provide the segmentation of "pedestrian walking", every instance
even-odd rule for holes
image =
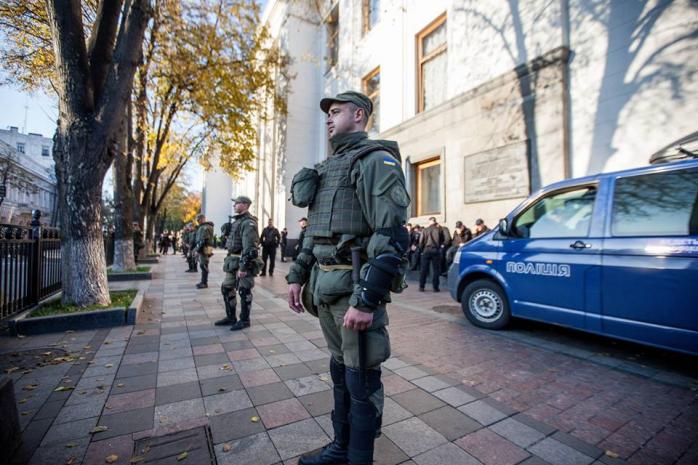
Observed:
[[[171,239],[167,233],[166,233],[161,236],[161,244],[160,242],[161,249],[160,253],[163,255],[167,255],[171,243]]]
[[[285,262],[286,250],[286,248],[288,244],[288,233],[287,228],[283,228],[281,232],[280,245],[280,259],[282,263]]]
[[[196,216],[199,224],[196,235],[196,251],[198,255],[199,265],[201,272],[201,281],[195,286],[200,289],[209,287],[208,286],[209,264],[210,258],[213,254],[213,222],[206,221],[206,218],[204,214],[200,214]]]
[[[273,276],[275,264],[276,252],[281,238],[278,229],[274,227],[272,219],[268,219],[268,225],[262,231],[261,238],[263,267],[260,276],[265,276],[267,271],[267,263],[269,263],[268,272],[269,270],[269,276]]]
[[[441,248],[444,241],[443,236],[443,232],[435,217],[429,218],[430,225],[423,231],[420,238],[421,260],[421,267],[419,285],[419,291],[424,291],[427,277],[431,265],[432,284],[434,292],[440,292],[440,276]]]
[[[223,319],[216,321],[214,325],[231,325],[230,331],[240,330],[250,326],[250,314],[253,297],[254,278],[259,272],[261,268],[261,262],[258,257],[259,237],[257,219],[248,212],[252,200],[245,196],[239,196],[233,199],[235,213],[226,244],[228,254],[224,261],[223,270],[225,274],[225,278],[221,286],[226,315]],[[236,294],[240,295],[240,317],[238,321],[236,313]]]
[[[305,168],[294,177],[293,204],[300,207],[309,206],[309,225],[298,255],[287,276],[289,287],[289,306],[296,312],[302,312],[301,293],[306,309],[318,317],[330,354],[330,373],[333,381],[334,407],[331,415],[335,439],[318,453],[299,458],[299,465],[324,465],[346,463],[357,465],[373,463],[374,442],[381,419],[384,395],[380,365],[389,357],[390,347],[387,329],[386,302],[390,301],[390,291],[401,290],[406,269],[401,265],[410,240],[404,227],[409,201],[397,145],[393,142],[368,140],[365,127],[373,105],[369,98],[357,92],[346,92],[329,99],[322,99],[320,107],[327,115],[327,126],[333,153],[313,170]]]

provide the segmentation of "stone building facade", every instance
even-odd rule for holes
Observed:
[[[5,195],[0,206],[0,223],[4,223],[26,225],[30,224],[33,210],[40,210],[42,214],[41,220],[43,224],[50,224],[55,221],[56,191],[56,181],[51,153],[52,141],[37,134],[23,134],[13,127],[8,130],[0,130],[0,184],[4,184]],[[49,155],[44,155],[47,150]]]
[[[320,97],[348,89],[359,89],[371,95],[377,108],[371,130],[374,137],[398,140],[412,197],[412,223],[424,223],[430,215],[450,226],[458,219],[470,226],[481,216],[491,226],[535,189],[561,179],[646,165],[652,153],[695,131],[693,116],[698,94],[698,11],[690,0],[658,0],[636,1],[532,0],[524,2],[501,0],[360,0],[316,1],[268,0],[263,20],[290,60],[291,81],[285,85],[290,113],[260,124],[258,169],[233,185],[233,191],[253,193],[261,222],[270,217],[289,226],[290,238],[295,236],[295,219],[302,214],[287,203],[290,180],[300,166],[310,166],[327,155],[323,116],[316,107]]]

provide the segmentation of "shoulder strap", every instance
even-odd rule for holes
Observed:
[[[392,157],[396,159],[396,162],[400,163],[400,156],[395,153],[391,148],[378,144],[372,144],[364,148],[363,148],[355,154],[352,157],[350,168],[351,169],[356,161],[364,157],[373,152],[378,151],[384,151],[389,153]]]

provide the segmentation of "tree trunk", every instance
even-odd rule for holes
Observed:
[[[133,228],[133,214],[134,200],[131,182],[128,150],[129,146],[128,142],[129,132],[128,115],[126,115],[124,121],[118,143],[115,148],[115,155],[113,167],[114,171],[114,213],[115,233],[114,256],[112,269],[116,271],[136,270],[136,263],[134,253]]]
[[[62,266],[62,300],[64,304],[74,304],[80,306],[96,304],[106,305],[110,304],[109,288],[106,273],[105,249],[102,232],[101,213],[101,201],[103,174],[81,163],[81,156],[100,148],[89,146],[87,132],[77,123],[68,130],[59,126],[54,153],[59,184],[60,213],[62,237],[61,244]],[[73,156],[67,157],[67,152]]]
[[[150,12],[149,0],[129,0],[122,10],[122,2],[100,2],[90,39],[86,40],[80,1],[45,1],[54,54],[57,93],[59,97],[59,123],[54,142],[54,157],[58,182],[62,236],[62,281],[63,303],[84,306],[95,304],[109,305],[110,298],[107,280],[101,217],[101,195],[104,176],[113,160],[107,144],[116,137],[132,87],[134,74],[141,55],[141,47]]]
[[[154,237],[155,223],[156,219],[146,211],[144,215],[145,219],[145,223],[146,229],[144,234],[147,254],[156,253],[155,246]]]

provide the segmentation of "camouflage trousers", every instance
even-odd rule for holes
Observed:
[[[254,276],[249,271],[246,277],[240,278],[237,277],[237,268],[225,273],[225,278],[221,286],[221,291],[225,307],[226,315],[233,321],[237,320],[236,308],[237,304],[237,294],[239,294],[241,303],[240,307],[240,319],[244,321],[249,321],[249,317],[251,309],[252,299],[253,299],[252,290],[254,286]]]
[[[345,328],[342,323],[349,306],[349,298],[347,294],[331,304],[319,303],[318,308],[318,315],[321,327],[330,352],[335,361],[350,368],[360,369],[359,332]],[[387,315],[385,305],[374,310],[372,326],[364,332],[365,368],[369,370],[380,370],[380,365],[390,357],[390,342],[387,327]],[[384,391],[381,383],[380,388],[370,394],[369,400],[376,408],[380,415],[383,411]]]

